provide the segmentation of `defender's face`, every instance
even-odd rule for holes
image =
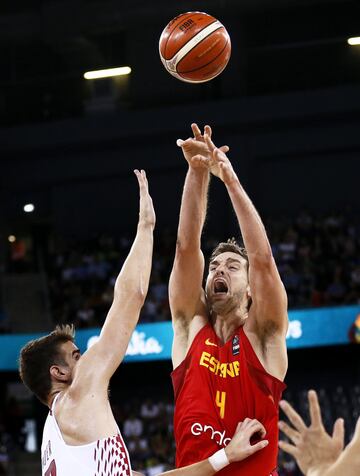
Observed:
[[[70,380],[72,380],[73,372],[75,367],[81,356],[80,350],[77,347],[73,342],[69,341],[64,343],[60,346],[60,347],[63,357],[63,358],[66,363],[67,368],[68,368]]]
[[[208,275],[206,283],[206,290],[207,300],[211,309],[218,313],[230,312],[234,309],[238,307],[248,292],[249,283],[247,262],[243,257],[236,253],[232,252],[225,252],[218,255],[214,260],[210,262]]]

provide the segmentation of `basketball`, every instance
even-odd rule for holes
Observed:
[[[222,23],[212,16],[202,12],[187,12],[176,17],[170,21],[161,34],[159,42],[159,51],[162,62],[168,72],[177,78],[183,81],[193,83],[202,83],[211,80],[220,74],[226,66],[229,60],[231,52],[231,43],[229,35]]]

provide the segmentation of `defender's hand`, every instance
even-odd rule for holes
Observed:
[[[207,156],[200,154],[195,155],[191,160],[192,166],[195,167],[206,167],[214,175],[221,179],[226,185],[230,185],[234,181],[238,179],[234,171],[231,163],[225,153],[226,151],[221,148],[217,148],[211,139],[211,136],[205,133],[204,138],[205,143],[209,152]]]
[[[301,417],[292,407],[288,402],[284,401],[280,402],[280,406],[292,424],[291,426],[281,420],[279,423],[279,429],[290,439],[293,444],[287,443],[283,441],[279,441],[279,447],[284,451],[292,455],[295,459],[302,472],[305,474],[324,470],[333,464],[338,458],[344,447],[344,420],[338,419],[335,423],[332,436],[328,435],[324,428],[318,399],[315,391],[309,391],[308,395],[311,420],[311,425],[307,427]]]
[[[192,168],[204,168],[203,165],[195,162],[192,162],[192,158],[198,155],[201,155],[207,158],[211,158],[211,152],[209,149],[204,137],[206,135],[211,138],[212,134],[212,130],[210,126],[206,125],[204,129],[204,135],[202,135],[200,130],[197,124],[193,123],[191,126],[193,134],[193,137],[185,140],[178,139],[176,143],[182,149],[184,156],[188,163]],[[229,146],[223,146],[218,149],[224,152],[229,152]]]
[[[261,438],[264,438],[266,431],[263,425],[258,420],[246,418],[244,421],[238,424],[234,435],[232,439],[225,449],[226,454],[230,463],[243,460],[244,459],[258,451],[264,448],[268,445],[268,440],[263,440],[253,445],[250,444],[251,437],[257,433],[259,433]]]
[[[149,193],[148,187],[148,183],[145,171],[143,170],[140,171],[136,169],[134,172],[137,178],[139,186],[140,197],[139,218],[139,225],[145,226],[149,226],[154,228],[156,220],[152,199]]]

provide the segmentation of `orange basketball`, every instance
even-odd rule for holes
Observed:
[[[167,71],[180,80],[193,83],[200,83],[208,81],[219,75],[225,68],[229,60],[231,52],[231,43],[230,38],[224,26],[215,18],[203,12],[189,12],[180,15],[171,20],[162,33],[159,42],[159,50],[161,59]]]

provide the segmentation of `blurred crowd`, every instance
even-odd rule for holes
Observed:
[[[112,408],[129,451],[133,469],[141,472],[147,476],[153,476],[174,467],[175,446],[173,435],[173,417],[174,407],[172,397],[160,396],[154,397],[152,392],[150,397],[135,399],[125,402],[112,396]],[[346,384],[335,388],[317,387],[325,427],[330,434],[336,418],[341,417],[345,419],[346,443],[351,439],[357,419],[360,415],[360,385]],[[17,458],[21,457],[21,451],[27,451],[36,449],[29,441],[29,431],[27,421],[21,405],[12,397],[0,411],[0,474],[8,474],[7,469],[12,454],[16,451]],[[299,412],[307,423],[309,412],[308,407],[307,390],[303,389],[286,391],[284,396]],[[279,476],[297,476],[301,474],[292,458],[280,451],[279,456]],[[39,428],[44,423],[38,422]],[[286,439],[283,434],[280,439]]]
[[[293,219],[268,219],[265,223],[277,265],[288,294],[289,308],[301,308],[360,303],[360,224],[349,214],[330,214],[317,218],[304,210]],[[47,262],[52,313],[56,322],[75,322],[78,327],[86,327],[97,326],[102,324],[113,298],[113,289],[116,277],[131,245],[132,237],[122,237],[118,239],[108,236],[103,236],[84,242],[56,242]],[[140,318],[142,323],[170,320],[167,286],[174,256],[176,237],[174,233],[166,231],[156,236],[153,268],[148,296]],[[202,247],[207,258],[219,240],[226,241],[227,236],[208,237],[205,232]]]

